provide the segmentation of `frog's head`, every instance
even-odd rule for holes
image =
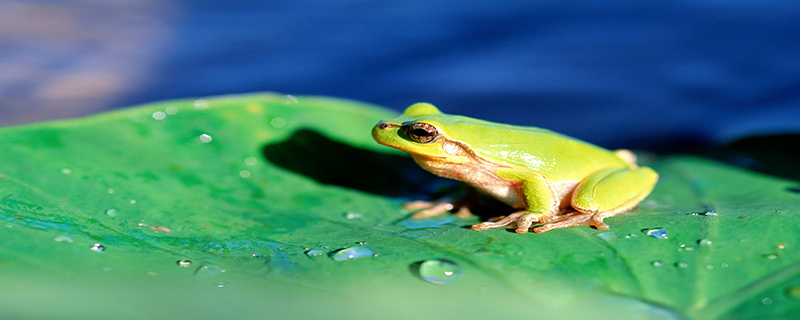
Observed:
[[[446,124],[452,116],[442,113],[434,106],[428,103],[417,103],[407,108],[403,114],[395,118],[381,121],[372,129],[372,136],[378,143],[410,153],[414,157],[422,157],[432,160],[453,163],[461,163],[466,161],[467,153],[463,144],[453,140],[448,137]]]

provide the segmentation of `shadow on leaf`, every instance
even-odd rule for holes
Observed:
[[[303,129],[297,131],[287,140],[277,143],[265,145],[262,150],[263,155],[267,161],[292,172],[303,175],[323,184],[339,186],[374,194],[396,197],[415,197],[426,198],[446,187],[451,190],[455,183],[434,176],[418,167],[410,157],[381,153],[359,148],[333,140],[315,131]]]

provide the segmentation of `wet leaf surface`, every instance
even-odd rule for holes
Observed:
[[[401,202],[453,192],[454,184],[423,172],[405,155],[373,143],[368,130],[380,119],[393,116],[389,111],[352,101],[264,94],[163,102],[87,118],[0,129],[0,278],[4,287],[0,294],[0,312],[5,318],[164,317],[237,318],[267,315],[271,318],[429,318],[534,316],[538,318],[681,319],[779,318],[800,312],[800,183],[693,156],[660,156],[649,161],[662,176],[653,194],[631,213],[607,220],[612,230],[602,231],[584,227],[521,235],[505,230],[473,231],[467,227],[481,220],[444,215],[424,220],[410,219]],[[659,228],[660,238],[646,231]]]

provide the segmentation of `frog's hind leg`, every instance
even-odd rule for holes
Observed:
[[[658,178],[658,173],[647,167],[640,168],[629,168],[607,169],[596,172],[585,179],[576,187],[572,197],[571,204],[574,209],[585,215],[590,225],[598,229],[609,229],[608,225],[602,220],[631,210],[651,192]]]

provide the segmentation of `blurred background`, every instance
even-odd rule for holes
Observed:
[[[343,1],[189,1],[133,0],[14,1],[0,0],[0,125],[5,126],[45,120],[80,116],[159,100],[262,91],[273,91],[295,95],[326,95],[370,102],[400,111],[418,100],[434,103],[444,111],[500,122],[545,127],[609,147],[655,148],[725,142],[749,135],[800,132],[800,1],[695,0],[691,1],[527,1],[510,3],[465,0]]]

